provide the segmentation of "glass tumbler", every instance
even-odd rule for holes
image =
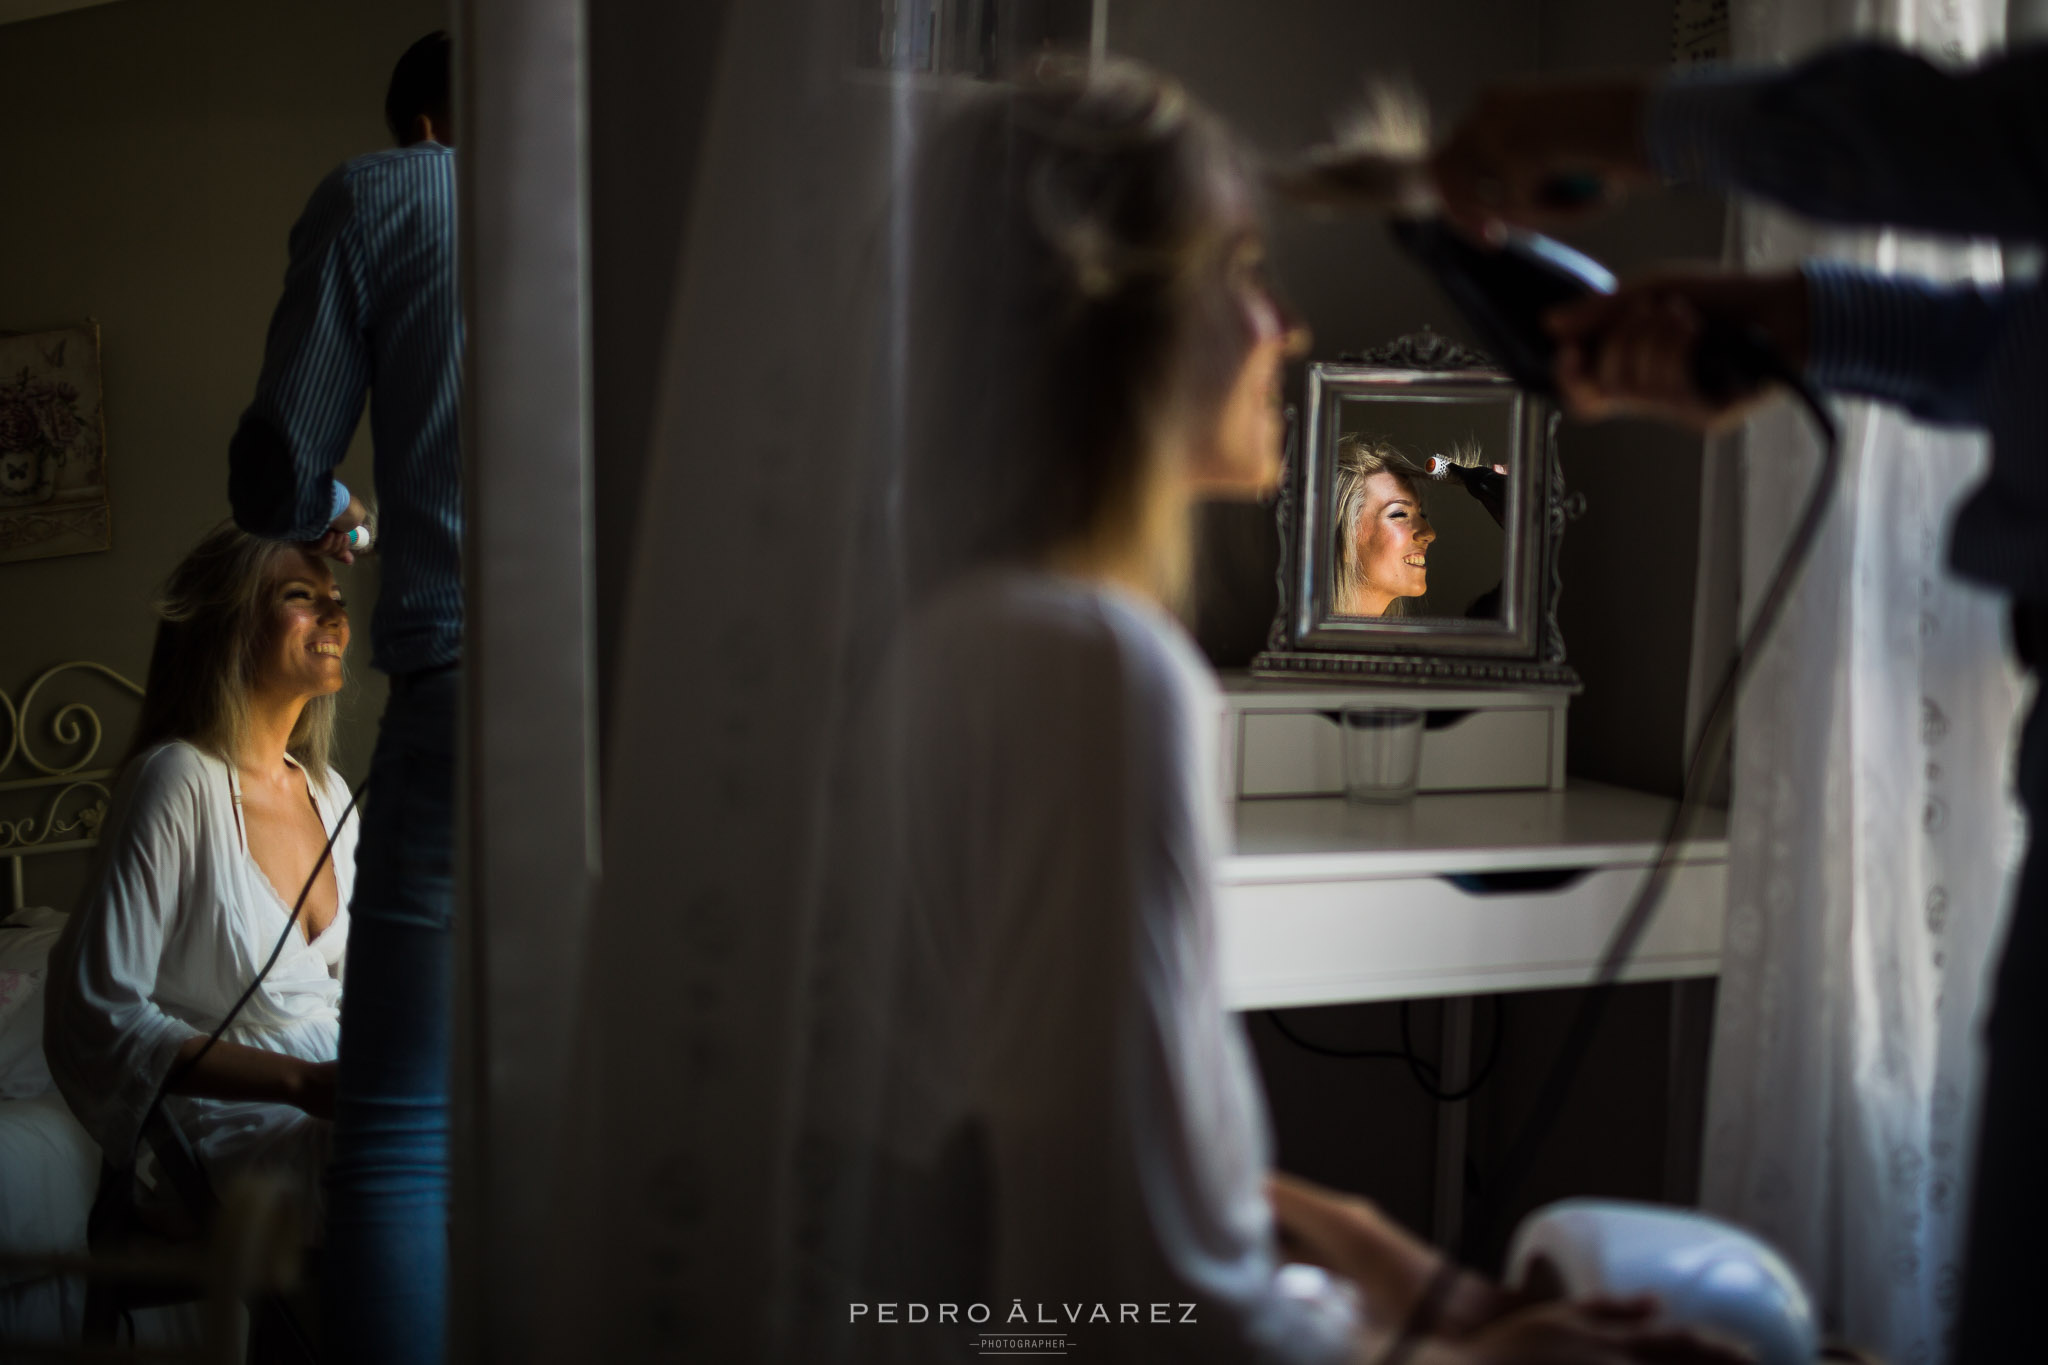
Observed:
[[[1417,792],[1424,713],[1420,708],[1375,705],[1345,706],[1340,713],[1345,790],[1348,800],[1375,803],[1399,803],[1411,799]]]

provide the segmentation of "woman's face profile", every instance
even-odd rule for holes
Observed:
[[[256,691],[312,697],[339,691],[343,683],[343,659],[351,635],[346,605],[325,559],[294,549],[274,555],[267,571],[263,597],[265,641],[254,682]]]
[[[1427,589],[1426,554],[1436,535],[1412,486],[1395,473],[1379,472],[1365,479],[1363,507],[1358,524],[1355,550],[1366,594],[1373,600],[1423,596]]]
[[[1280,476],[1284,435],[1283,386],[1286,363],[1306,353],[1310,336],[1275,297],[1264,273],[1263,247],[1255,236],[1238,246],[1230,271],[1248,348],[1222,405],[1207,449],[1198,447],[1193,455],[1192,480],[1198,492],[1209,496],[1257,498],[1271,491]]]

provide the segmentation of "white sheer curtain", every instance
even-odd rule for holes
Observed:
[[[1943,560],[1952,508],[1984,467],[1982,438],[1930,430],[1882,407],[1844,406],[1844,492],[1795,601],[1743,699],[1736,738],[1731,899],[1708,1105],[1703,1204],[1776,1240],[1816,1291],[1829,1331],[1903,1364],[1940,1361],[1957,1299],[1978,1073],[1977,1034],[2019,844],[2019,820],[2005,793],[2020,681],[2004,645],[2003,599],[1956,579]],[[1889,38],[1947,60],[1966,61],[2001,41],[2004,0],[1751,0],[1733,14],[1737,58],[1773,62],[1855,36]],[[1915,275],[1997,278],[1997,252],[1886,235],[1822,233],[1771,211],[1743,210],[1740,260],[1753,270],[1825,253]],[[1812,476],[1812,441],[1796,413],[1784,409],[1753,425],[1745,441],[1743,582],[1751,592],[1774,564]]]
[[[893,80],[855,65],[848,7],[833,0],[769,0],[731,6],[708,67],[712,86],[675,286],[619,673],[607,785],[604,882],[591,918],[565,1146],[553,1175],[557,1210],[536,1360],[768,1360],[789,1331],[786,1249],[805,1197],[792,1183],[811,1019],[859,967],[819,943],[826,910],[850,914],[826,853],[849,816],[835,776],[861,669],[887,635],[895,571],[880,498],[901,377],[889,306],[905,263],[888,206],[933,84]]]

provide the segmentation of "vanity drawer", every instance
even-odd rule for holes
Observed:
[[[1421,791],[1537,790],[1562,786],[1561,756],[1555,707],[1533,706],[1477,710],[1431,710],[1424,734],[1418,786]],[[1237,715],[1237,791],[1239,797],[1311,796],[1343,793],[1341,734],[1332,710],[1244,710]]]
[[[1585,985],[1647,869],[1644,865],[1599,867],[1553,886],[1564,873],[1493,874],[1471,879],[1419,876],[1316,881],[1228,881],[1218,887],[1219,946],[1227,1002],[1234,1010]],[[1719,969],[1727,884],[1725,860],[1681,863],[1622,979],[1665,979],[1716,974]]]

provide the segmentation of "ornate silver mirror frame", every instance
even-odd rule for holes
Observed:
[[[1564,527],[1578,512],[1582,500],[1567,495],[1556,455],[1557,414],[1548,402],[1521,391],[1482,354],[1426,331],[1363,354],[1309,367],[1305,415],[1289,442],[1276,512],[1280,537],[1279,607],[1265,651],[1252,661],[1258,676],[1463,687],[1486,686],[1579,690],[1579,679],[1567,661],[1555,613],[1561,588],[1557,559]],[[1342,409],[1347,398],[1441,403],[1467,399],[1507,404],[1516,448],[1509,463],[1499,613],[1492,618],[1338,616],[1333,610],[1331,572],[1325,554]]]

